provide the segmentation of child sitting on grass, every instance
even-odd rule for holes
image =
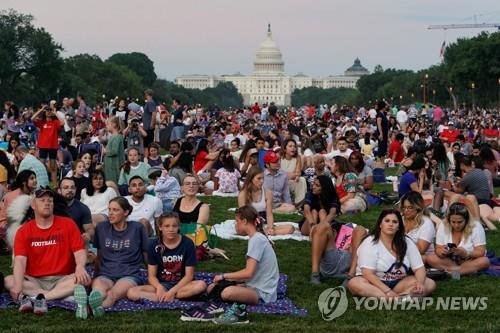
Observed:
[[[248,247],[246,255],[246,267],[236,272],[224,273],[215,276],[212,284],[208,287],[209,295],[215,292],[220,295],[219,299],[225,302],[234,302],[230,308],[218,318],[212,320],[217,324],[231,324],[248,323],[246,304],[256,305],[260,302],[268,303],[277,301],[277,290],[279,278],[279,270],[276,255],[271,243],[265,235],[261,221],[257,212],[251,205],[246,205],[236,209],[236,230],[239,235],[249,235]]]
[[[196,256],[194,243],[188,238],[179,233],[179,226],[180,222],[177,213],[170,212],[162,214],[158,223],[159,239],[149,243],[147,259],[148,269],[148,284],[134,287],[128,290],[127,294],[127,298],[134,301],[141,299],[146,299],[156,302],[167,302],[179,299],[189,298],[202,293],[206,290],[206,284],[202,281],[195,281],[194,276],[196,261]]]

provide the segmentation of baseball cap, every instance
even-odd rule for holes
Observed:
[[[164,170],[163,168],[159,166],[154,166],[156,167],[152,167],[148,169],[148,178],[150,178],[156,173],[160,173],[160,175],[163,170]]]
[[[36,198],[40,198],[48,194],[49,195],[52,197],[54,197],[54,192],[48,187],[42,187],[38,189],[34,192]]]
[[[264,157],[264,163],[266,164],[275,163],[279,161],[280,159],[280,157],[275,153],[271,151],[271,152],[266,153]]]

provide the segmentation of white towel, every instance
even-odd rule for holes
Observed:
[[[213,195],[207,195],[203,193],[197,193],[196,196],[203,197],[217,196],[220,197],[238,197],[238,194],[240,193],[226,193],[215,191],[211,194]]]
[[[236,239],[247,240],[250,238],[247,236],[241,236],[236,234],[235,226],[236,220],[227,220],[221,223],[213,225],[211,229],[211,233],[223,239],[230,239],[228,240]],[[292,222],[277,222],[273,224],[277,226],[284,225],[293,225],[297,230],[292,234],[282,235],[268,236],[269,239],[273,241],[280,240],[285,240],[290,239],[300,241],[308,241],[310,237],[302,235],[298,229],[298,223]]]

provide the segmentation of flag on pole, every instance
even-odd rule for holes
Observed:
[[[444,41],[443,41],[440,51],[440,55],[441,61],[444,61],[444,55],[446,46],[446,42]]]

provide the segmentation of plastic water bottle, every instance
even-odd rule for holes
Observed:
[[[393,181],[392,184],[393,192],[398,192],[399,183],[397,179]]]
[[[451,276],[452,280],[460,280],[461,276],[460,275],[460,266],[454,266],[451,270]]]

